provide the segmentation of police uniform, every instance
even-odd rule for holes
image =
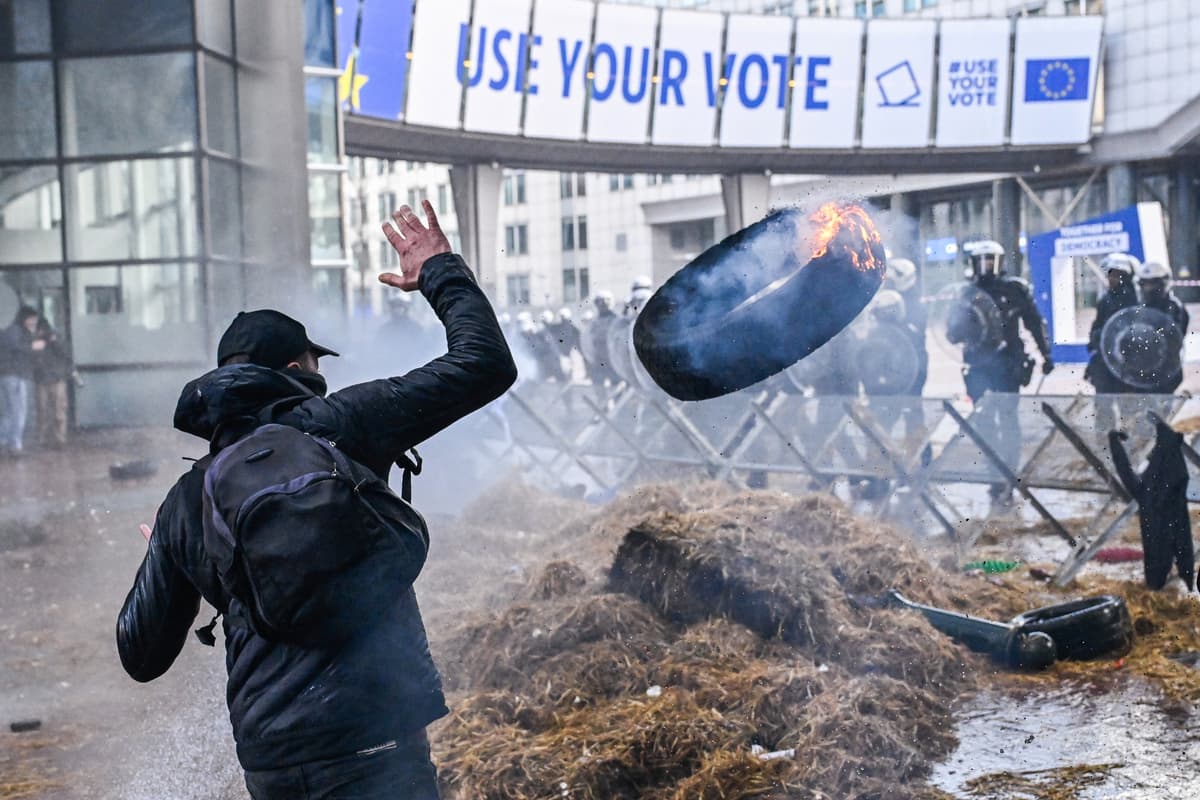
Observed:
[[[1018,408],[1019,390],[1031,381],[1034,363],[1026,354],[1020,335],[1021,323],[1030,332],[1044,360],[1044,371],[1048,372],[1053,366],[1045,323],[1035,305],[1029,284],[1020,278],[1003,275],[980,274],[974,285],[990,297],[999,312],[1000,342],[966,340],[952,328],[949,332],[951,341],[963,342],[964,382],[968,394],[977,405],[987,392],[993,396],[978,409],[973,420],[979,433],[991,446],[1002,461],[1015,471],[1020,466],[1021,436]],[[1006,500],[1011,490],[1007,483],[995,483],[989,492],[994,500]]]

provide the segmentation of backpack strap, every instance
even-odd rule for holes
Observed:
[[[411,503],[412,497],[412,476],[421,474],[424,461],[415,447],[403,454],[394,462],[402,469],[402,478],[401,497],[406,503]]]

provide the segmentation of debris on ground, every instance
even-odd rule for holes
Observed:
[[[0,735],[0,800],[23,800],[42,797],[48,792],[61,786],[55,771],[49,764],[45,754],[48,749],[60,746],[60,742],[44,734],[28,735],[18,735]]]
[[[944,796],[924,783],[931,764],[954,748],[949,705],[973,675],[991,665],[942,637],[911,612],[857,607],[849,595],[878,594],[895,584],[916,597],[956,607],[969,603],[968,579],[948,580],[896,532],[853,517],[840,502],[826,497],[723,493],[705,503],[703,495],[653,489],[633,504],[621,502],[566,534],[580,553],[610,552],[611,579],[561,560],[548,566],[507,610],[465,623],[441,655],[455,713],[432,736],[447,796],[520,800],[557,796],[589,800],[603,798],[932,798]],[[794,757],[758,758],[753,746],[773,755],[794,750]]]
[[[1046,770],[1015,772],[1001,772],[979,777],[968,782],[965,787],[968,796],[974,800],[1082,800],[1086,789],[1104,784],[1113,770],[1121,766],[1120,764],[1098,764],[1094,765],[1078,765]]]

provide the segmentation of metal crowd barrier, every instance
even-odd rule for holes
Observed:
[[[954,490],[969,485],[998,485],[1018,492],[1066,546],[1055,580],[1068,583],[1137,509],[1115,477],[1106,432],[1118,426],[1131,435],[1126,445],[1136,466],[1153,447],[1154,430],[1146,411],[1170,421],[1185,402],[1184,397],[1149,395],[1105,396],[989,395],[967,411],[944,399],[909,397],[808,397],[781,391],[747,391],[704,402],[680,403],[660,393],[620,386],[525,382],[515,387],[490,413],[480,434],[499,459],[513,461],[550,486],[569,485],[606,496],[641,482],[698,474],[740,487],[774,485],[784,489],[832,491],[848,483],[867,490],[855,498],[870,513],[922,531],[935,524],[953,539],[964,562],[983,529],[989,509],[962,509]],[[1066,520],[1052,508],[1071,507],[1080,515]],[[1189,468],[1197,472],[1200,456],[1188,446]]]

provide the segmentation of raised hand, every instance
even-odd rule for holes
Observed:
[[[406,204],[393,213],[391,221],[383,223],[383,233],[400,258],[400,273],[383,273],[378,277],[381,282],[408,292],[418,289],[421,266],[432,256],[452,252],[448,240],[442,231],[431,203],[427,199],[422,203],[428,226],[423,225],[410,206]]]

